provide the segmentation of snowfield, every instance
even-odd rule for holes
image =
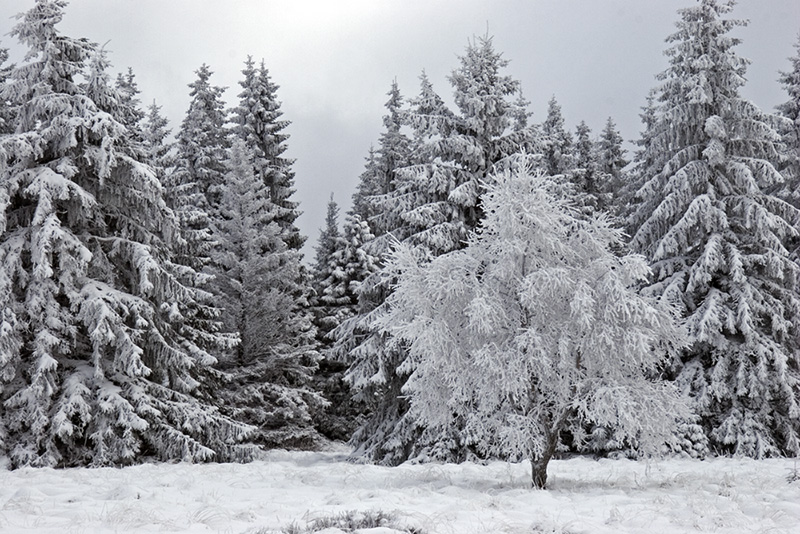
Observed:
[[[151,464],[119,469],[29,469],[0,472],[0,532],[26,533],[216,532],[266,534],[275,532],[336,534],[343,531],[325,520],[347,517],[358,519],[379,511],[391,516],[387,522],[357,531],[363,534],[406,532],[459,534],[474,533],[669,533],[692,532],[738,533],[800,533],[800,480],[790,481],[797,476],[797,460],[772,460],[718,459],[699,461],[674,459],[648,462],[580,458],[551,462],[549,491],[530,490],[528,465],[497,462],[486,464],[404,465],[394,468],[352,464],[342,452],[312,453],[274,451],[252,464]]]

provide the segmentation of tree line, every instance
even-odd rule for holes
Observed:
[[[448,106],[423,72],[417,97],[406,99],[392,82],[380,137],[370,152],[342,227],[332,197],[310,269],[303,265],[292,161],[284,156],[288,138],[275,83],[264,64],[245,59],[236,108],[227,110],[207,64],[197,69],[187,113],[174,137],[155,102],[144,110],[132,71],[112,77],[102,47],[58,33],[64,0],[37,0],[11,33],[31,50],[21,65],[6,65],[8,52],[0,54],[0,208],[0,387],[0,443],[12,466],[124,465],[149,458],[195,461],[248,461],[264,447],[315,448],[328,439],[349,439],[358,455],[387,466],[413,460],[529,459],[534,486],[545,487],[548,460],[562,452],[639,456],[648,454],[794,456],[800,454],[798,242],[800,159],[800,54],[779,78],[790,98],[770,114],[740,96],[748,62],[735,53],[733,1],[703,0],[678,12],[677,32],[667,38],[669,63],[641,111],[643,129],[630,162],[612,117],[596,137],[583,121],[571,132],[554,97],[542,124],[533,123],[522,89],[488,35],[472,39],[449,77],[455,107]]]

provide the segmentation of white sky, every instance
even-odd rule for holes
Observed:
[[[72,0],[59,30],[64,34],[106,44],[115,72],[133,67],[145,105],[155,99],[170,120],[174,133],[179,127],[189,103],[189,85],[195,78],[194,72],[203,62],[212,66],[214,84],[229,87],[224,97],[232,105],[236,103],[243,62],[248,54],[264,61],[279,89],[285,119],[291,120],[287,155],[296,159],[296,199],[304,213],[297,223],[309,239],[305,251],[309,260],[323,222],[328,198],[332,191],[343,212],[347,209],[370,145],[377,142],[389,84],[395,77],[405,98],[417,95],[419,73],[425,69],[439,94],[450,100],[451,88],[446,80],[472,35],[493,34],[495,46],[511,63],[506,71],[521,82],[537,123],[544,119],[549,98],[555,94],[571,130],[584,119],[596,135],[611,115],[627,141],[636,138],[640,130],[639,113],[657,73],[666,67],[664,39],[673,32],[677,9],[695,4],[688,0]],[[788,98],[777,82],[778,70],[788,70],[800,26],[800,0],[742,0],[732,15],[750,20],[749,26],[736,32],[743,40],[737,51],[752,60],[743,94],[767,111]],[[19,61],[22,51],[8,34],[14,23],[13,15],[32,6],[34,0],[0,0],[0,46],[12,48],[12,58]]]

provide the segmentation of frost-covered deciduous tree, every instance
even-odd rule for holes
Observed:
[[[734,2],[717,0],[700,0],[699,5],[680,10],[679,30],[668,38],[670,66],[661,76],[660,105],[647,148],[661,153],[644,168],[654,171],[640,190],[639,224],[631,245],[649,258],[655,275],[647,291],[677,304],[686,319],[691,345],[674,369],[677,383],[691,394],[711,443],[717,450],[755,457],[800,453],[800,365],[797,340],[800,311],[797,289],[798,265],[791,260],[784,244],[798,233],[794,225],[799,213],[784,201],[764,192],[775,189],[783,180],[776,167],[780,138],[770,125],[770,119],[756,106],[739,95],[748,63],[733,51],[739,40],[730,36],[730,30],[745,23],[726,18]]]
[[[637,255],[618,256],[611,250],[622,242],[622,233],[610,226],[606,216],[580,217],[572,204],[552,192],[560,189],[548,176],[521,171],[498,174],[482,200],[485,218],[465,249],[430,260],[428,254],[402,244],[394,253],[388,269],[398,278],[394,293],[389,298],[390,312],[377,320],[386,332],[408,347],[409,355],[402,368],[410,375],[402,391],[410,401],[410,412],[425,428],[424,434],[448,433],[455,425],[468,445],[484,456],[531,460],[533,486],[544,488],[547,478],[547,466],[570,419],[610,426],[654,451],[670,438],[676,417],[688,412],[672,385],[649,378],[656,375],[668,351],[681,346],[684,337],[674,318],[674,309],[658,299],[638,295],[636,286],[650,274],[644,258]]]
[[[61,35],[56,28],[63,15],[64,0],[38,0],[11,31],[29,50],[22,64],[12,71],[1,96],[17,107],[14,133],[0,138],[0,380],[2,401],[0,439],[12,466],[125,465],[150,456],[161,460],[218,461],[246,458],[253,450],[236,445],[253,429],[222,415],[203,400],[204,379],[215,360],[208,351],[234,342],[219,333],[210,296],[194,285],[198,275],[192,268],[172,263],[170,249],[180,238],[172,211],[163,203],[161,186],[149,167],[134,158],[125,126],[112,112],[125,105],[103,71],[102,55],[94,43]]]
[[[305,293],[297,294],[293,280],[300,275],[300,253],[290,248],[281,238],[283,231],[277,221],[279,210],[271,201],[269,189],[261,176],[254,171],[252,150],[241,140],[236,140],[231,148],[224,190],[219,207],[220,217],[214,225],[214,237],[218,244],[214,253],[215,279],[213,284],[223,310],[222,317],[227,331],[237,333],[241,340],[235,351],[235,357],[224,361],[224,367],[233,375],[231,383],[219,394],[226,412],[239,419],[258,427],[254,440],[269,447],[310,447],[317,436],[311,425],[312,409],[324,405],[323,399],[308,387],[318,356],[314,348],[314,330],[308,313]]]

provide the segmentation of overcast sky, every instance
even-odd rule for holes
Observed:
[[[450,101],[451,88],[446,79],[473,35],[492,34],[495,46],[511,63],[506,71],[520,81],[536,122],[544,120],[548,100],[555,94],[571,130],[584,119],[596,135],[610,115],[627,141],[636,138],[640,130],[639,113],[656,75],[666,67],[664,39],[673,32],[677,9],[696,4],[691,0],[72,0],[59,30],[64,34],[106,44],[115,71],[134,70],[145,105],[156,99],[176,132],[189,104],[188,87],[201,63],[208,63],[214,72],[212,84],[229,87],[224,97],[232,106],[236,102],[243,63],[247,55],[264,61],[279,89],[278,95],[289,126],[288,156],[296,159],[296,199],[304,213],[297,223],[309,239],[305,252],[309,260],[324,219],[327,200],[332,191],[344,214],[371,144],[377,143],[388,88],[395,77],[405,98],[418,93],[418,76],[424,68],[438,93]],[[749,26],[735,32],[743,41],[738,53],[752,60],[743,94],[767,111],[788,98],[776,80],[779,70],[788,70],[800,27],[800,0],[741,0],[732,16],[751,20]],[[22,51],[9,35],[16,13],[33,6],[33,0],[0,0],[0,46],[11,48],[13,60],[20,60]]]

